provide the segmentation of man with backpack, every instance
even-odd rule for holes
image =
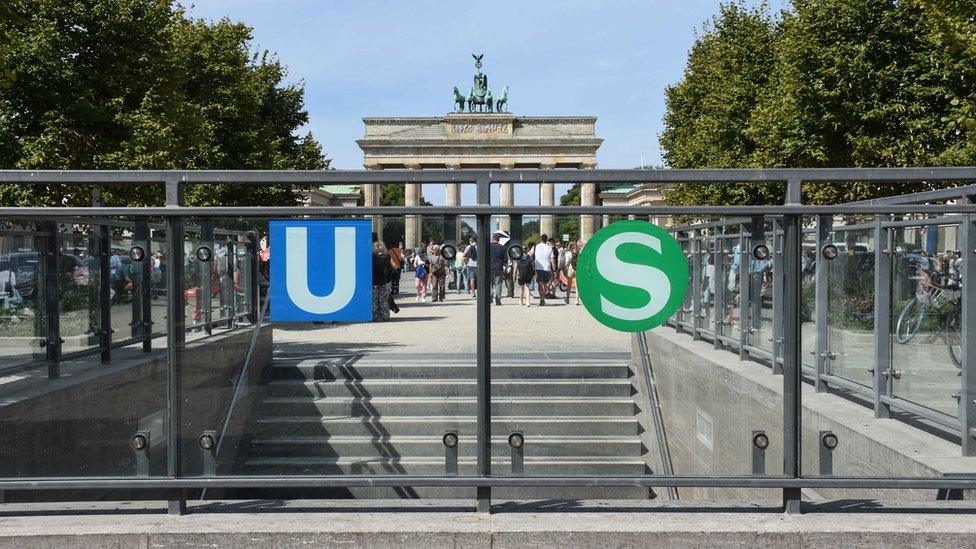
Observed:
[[[504,281],[504,269],[507,262],[506,254],[504,246],[500,242],[500,235],[496,233],[491,236],[489,252],[491,287],[492,294],[494,299],[495,305],[501,305],[502,286]]]
[[[469,283],[472,291],[472,297],[476,299],[477,293],[477,270],[478,252],[475,237],[471,237],[463,255],[467,263],[466,265]]]
[[[441,254],[441,246],[435,244],[429,256],[431,290],[432,302],[444,301],[446,292],[445,285],[448,269],[446,260]]]

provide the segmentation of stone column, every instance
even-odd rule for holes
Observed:
[[[422,245],[422,217],[415,215],[407,215],[405,219],[405,229],[404,244],[406,248],[413,248]],[[420,203],[421,189],[421,184],[417,183],[408,183],[405,187],[405,206],[418,206]],[[421,169],[420,165],[407,165],[407,169],[416,170]]]
[[[554,206],[554,183],[544,183],[540,184],[539,206]],[[555,229],[554,220],[554,216],[550,214],[540,215],[540,234],[546,234],[553,238]],[[540,169],[552,169],[556,166],[553,164],[541,164]]]
[[[380,184],[365,184],[362,186],[363,198],[363,205],[366,207],[382,206],[382,192]],[[381,216],[371,216],[372,224],[372,231],[376,233],[382,241],[383,220]],[[378,170],[382,168],[377,166],[366,166],[370,170]]]
[[[592,206],[596,205],[596,183],[581,183],[580,194],[581,206]],[[595,226],[596,216],[591,214],[584,214],[580,216],[580,237],[585,240],[589,239],[595,231]]]
[[[499,196],[500,198],[500,206],[514,206],[514,183],[501,183]],[[507,232],[511,235],[511,216],[502,214],[499,218],[499,229]],[[503,169],[514,169],[514,163],[501,163],[500,166]]]
[[[461,191],[459,183],[445,183],[445,206],[461,206]],[[447,230],[448,227],[445,227],[446,239],[450,241],[453,230],[453,239],[456,241],[460,239],[460,216],[453,216],[453,219],[450,217],[445,218],[445,223],[451,224],[453,220],[453,227],[452,231]],[[460,169],[460,164],[446,164],[446,169],[451,170]]]
[[[603,214],[605,215],[602,215],[602,227],[607,227],[610,223],[611,216],[607,214]]]

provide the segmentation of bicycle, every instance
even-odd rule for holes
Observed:
[[[932,273],[922,265],[915,263],[916,275],[910,279],[918,281],[915,296],[903,305],[897,319],[895,327],[895,341],[900,344],[908,344],[920,330],[927,316],[934,313],[940,315],[940,331],[946,343],[951,360],[957,368],[961,369],[962,361],[961,344],[962,338],[960,278],[947,275],[947,284],[938,284],[933,281]]]

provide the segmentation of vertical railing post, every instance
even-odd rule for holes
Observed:
[[[217,252],[215,244],[213,220],[208,218],[200,220],[201,235],[199,245],[208,247],[213,253],[210,261],[202,262],[197,259],[192,260],[199,263],[199,290],[196,294],[196,300],[202,300],[202,304],[197,302],[196,306],[201,312],[205,333],[210,336],[213,331],[212,295],[212,286],[213,264],[218,261]],[[223,293],[221,292],[219,302],[223,305]],[[218,285],[221,283],[218,278]]]
[[[783,269],[783,219],[773,219],[773,235],[771,252],[773,264],[772,309],[772,321],[771,340],[772,361],[771,365],[772,373],[779,376],[784,372],[781,363],[782,356],[783,320],[785,316],[783,305],[784,276]],[[800,273],[801,279],[802,288],[802,273]],[[800,229],[802,234],[802,224]]]
[[[111,362],[111,348],[113,332],[111,317],[112,310],[111,295],[112,286],[111,273],[111,241],[108,224],[97,225],[99,278],[99,332],[98,332],[101,362]],[[124,287],[119,290],[124,292]]]
[[[95,235],[96,243],[95,247],[99,277],[97,288],[98,327],[95,331],[98,341],[100,352],[100,361],[105,362],[111,362],[111,344],[113,331],[111,319],[111,293],[112,289],[111,270],[111,240],[108,224],[95,225]],[[92,190],[92,207],[102,206],[102,187],[95,185]],[[89,301],[89,309],[93,304]]]
[[[477,277],[478,289],[476,302],[477,356],[477,460],[478,476],[491,477],[491,307],[492,299],[490,273],[489,238],[491,215],[482,213],[477,215],[477,247],[479,259],[477,269]],[[480,486],[476,488],[478,513],[489,513],[491,508],[491,487]],[[477,181],[477,204],[482,205],[490,205],[490,179],[484,178]]]
[[[748,356],[747,346],[749,341],[749,298],[750,292],[748,244],[747,230],[751,229],[748,224],[740,224],[739,228],[738,251],[736,258],[738,262],[739,290],[738,303],[739,329],[739,352],[740,360],[746,360]]]
[[[148,353],[152,348],[152,317],[151,313],[153,289],[152,272],[152,243],[150,229],[146,220],[140,219],[135,221],[133,244],[142,246],[146,253],[145,257],[139,266],[141,277],[141,283],[139,289],[138,307],[133,308],[133,337],[138,337],[142,339],[143,351]]]
[[[702,272],[703,268],[702,263],[702,231],[699,229],[690,232],[692,260],[693,261],[692,284],[693,291],[692,300],[692,317],[691,321],[692,329],[692,335],[694,340],[700,340],[701,336],[702,300]]]
[[[180,440],[180,376],[182,356],[185,347],[186,335],[184,279],[184,220],[179,217],[167,217],[166,232],[167,267],[166,272],[167,308],[167,471],[169,478],[178,478],[181,474],[181,462],[182,450]],[[183,191],[181,181],[175,179],[166,181],[167,207],[183,206]],[[170,514],[184,514],[186,507],[185,493],[179,491],[172,494],[168,506]]]
[[[251,259],[248,263],[248,285],[247,290],[249,298],[248,301],[248,319],[250,324],[256,324],[258,320],[260,295],[259,282],[259,270],[260,254],[258,234],[250,230],[247,234],[248,248],[251,254]]]
[[[674,326],[676,333],[681,333],[682,329],[681,325],[684,319],[685,312],[684,301],[674,315]],[[679,231],[675,231],[674,237],[677,239],[683,251],[685,250],[684,239],[688,236],[683,232]]]
[[[753,253],[755,246],[765,242],[765,222],[763,217],[755,217],[751,220],[750,235],[742,261],[747,267],[749,292],[747,299],[749,310],[749,322],[746,341],[749,346],[761,347],[761,343],[754,341],[751,336],[761,333],[763,297],[762,292],[763,286],[762,271],[756,272],[754,268],[757,261]]]
[[[713,298],[713,323],[714,333],[713,348],[718,350],[724,347],[721,337],[723,334],[723,326],[725,326],[725,317],[727,277],[725,271],[724,239],[722,237],[724,226],[722,227],[717,227],[715,231],[715,239],[713,254],[714,260],[715,292]]]
[[[875,269],[874,284],[875,292],[874,315],[875,330],[874,339],[875,362],[872,366],[874,393],[874,413],[876,418],[888,418],[890,414],[890,407],[882,401],[882,396],[889,394],[890,378],[883,374],[891,368],[891,337],[892,265],[892,251],[891,233],[882,223],[891,216],[877,215],[875,219],[874,235],[875,247]]]
[[[964,456],[976,456],[976,216],[969,215],[964,219],[961,234],[962,274],[961,319],[961,358],[962,362],[961,373],[961,387],[959,409],[959,415],[961,434],[961,449]]]
[[[783,274],[784,278],[783,305],[784,316],[783,321],[783,402],[784,428],[783,455],[784,459],[783,474],[789,478],[798,478],[801,473],[801,417],[802,409],[801,394],[802,376],[800,355],[801,349],[801,325],[800,321],[801,277],[802,215],[786,215],[783,219]],[[783,506],[786,513],[800,513],[801,496],[799,488],[783,488]],[[790,180],[787,184],[786,205],[799,204],[801,180]]]
[[[823,376],[829,372],[828,362],[830,358],[828,323],[829,286],[829,261],[823,256],[823,247],[831,241],[832,217],[828,216],[817,216],[817,231],[815,257],[816,266],[815,281],[815,326],[816,330],[815,349],[815,388],[818,393],[828,390]]]
[[[41,254],[39,284],[43,291],[42,295],[45,314],[45,337],[44,341],[48,368],[48,379],[56,379],[60,377],[60,360],[63,341],[61,337],[60,326],[60,299],[59,276],[60,255],[59,230],[57,221],[49,221],[41,223],[42,231],[45,235],[43,239],[43,249]]]
[[[236,261],[237,245],[235,240],[237,235],[228,237],[226,254],[227,262],[226,278],[221,284],[221,292],[227,294],[227,313],[229,320],[228,329],[235,329],[237,324],[237,294],[235,290]]]

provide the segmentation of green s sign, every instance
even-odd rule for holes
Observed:
[[[664,230],[657,226],[643,221],[622,221],[613,223],[597,232],[585,245],[580,255],[577,271],[577,284],[580,297],[588,312],[599,322],[613,329],[628,332],[644,331],[663,324],[683,303],[688,283],[688,272],[686,258],[679,243]]]

